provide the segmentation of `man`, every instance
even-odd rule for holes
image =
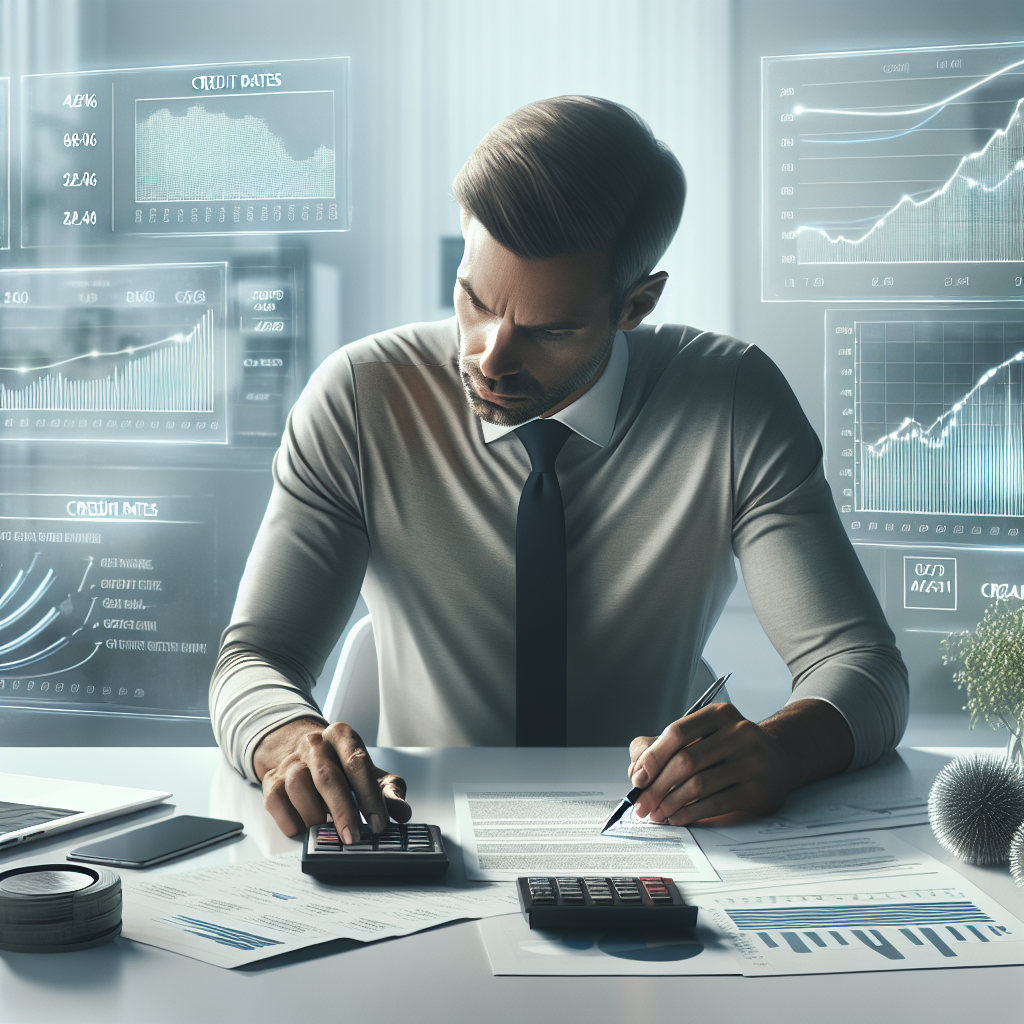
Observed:
[[[362,588],[373,618],[380,668],[382,745],[627,744],[632,783],[647,788],[636,810],[681,825],[733,811],[770,812],[799,784],[870,763],[900,740],[907,714],[907,674],[873,593],[839,523],[822,471],[820,445],[778,369],[757,348],[688,327],[641,327],[662,293],[668,275],[652,272],[679,225],[686,185],[676,159],[630,110],[589,97],[562,97],[522,107],[489,132],[454,181],[466,242],[452,320],[402,327],[346,346],[319,367],[293,410],[275,464],[275,487],[245,572],[211,686],[211,713],[220,746],[239,771],[263,785],[267,808],[287,835],[332,815],[346,844],[358,835],[359,809],[375,831],[411,815],[402,780],[374,766],[359,737],[345,724],[326,725],[309,693]],[[793,697],[778,714],[757,726],[723,703],[678,721],[703,647],[735,582],[735,551],[759,619],[794,674]]]

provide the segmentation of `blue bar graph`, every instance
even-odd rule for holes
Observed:
[[[280,941],[256,934],[226,927],[202,920],[182,915],[176,915],[168,921],[183,927],[187,932],[223,945],[242,950],[252,950],[282,944]]]

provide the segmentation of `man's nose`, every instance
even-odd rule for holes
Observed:
[[[481,372],[488,378],[494,380],[517,372],[522,369],[522,362],[515,336],[514,325],[502,319],[489,332],[480,363]]]

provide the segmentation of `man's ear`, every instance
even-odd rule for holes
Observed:
[[[663,292],[668,279],[668,273],[661,271],[642,279],[630,293],[623,306],[617,327],[621,331],[630,331],[637,327],[655,308]]]

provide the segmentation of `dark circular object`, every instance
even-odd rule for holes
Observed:
[[[618,958],[642,962],[671,962],[689,959],[699,955],[705,949],[701,941],[692,936],[609,934],[601,937],[598,941],[598,948],[606,954]]]
[[[120,877],[115,873],[104,868],[64,864],[43,864],[26,866],[0,872],[0,949],[15,952],[65,952],[98,946],[115,938],[121,931],[122,898]]]
[[[967,863],[981,865],[1005,864],[1009,856],[1012,837],[1024,820],[1024,774],[1017,765],[1000,758],[976,755],[954,760],[939,772],[931,788],[928,805],[931,825],[938,842],[949,852]]]

